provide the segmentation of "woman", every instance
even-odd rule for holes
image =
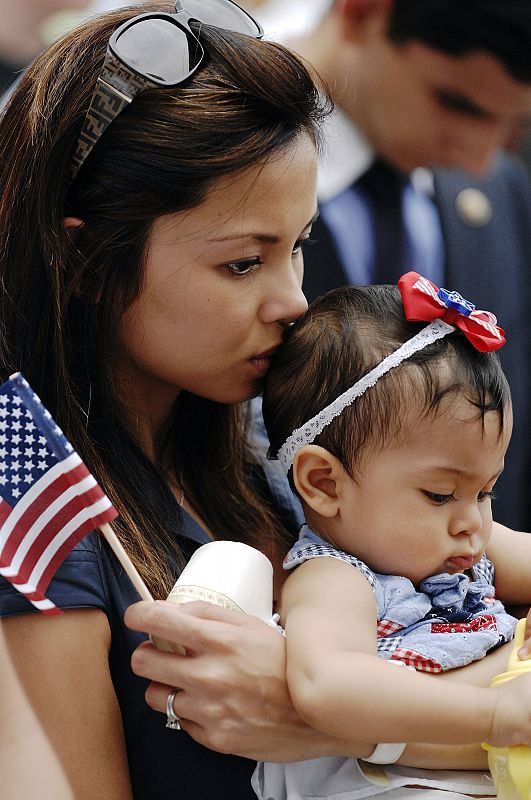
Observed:
[[[164,599],[190,553],[211,537],[246,540],[278,561],[295,531],[292,510],[275,502],[262,467],[246,443],[245,402],[256,395],[285,328],[307,308],[301,291],[302,249],[315,214],[315,158],[318,122],[324,110],[305,67],[283,47],[260,41],[260,28],[228,0],[207,3],[191,0],[180,13],[135,18],[138,9],[123,9],[89,21],[46,51],[25,74],[0,122],[1,377],[19,369],[25,375],[121,513],[114,528],[154,596]],[[176,734],[144,702],[146,683],[130,673],[130,654],[145,637],[124,628],[123,611],[138,597],[105,545],[93,534],[76,547],[50,586],[49,596],[67,612],[59,619],[32,615],[26,601],[2,583],[0,603],[13,656],[28,693],[64,765],[76,797],[121,798],[250,798],[253,761],[208,751],[184,733]],[[250,649],[248,676],[229,701],[246,720],[246,749],[233,747],[228,717],[220,727],[218,749],[271,758],[307,756],[330,749],[299,722],[290,706],[284,680],[282,640],[273,629],[252,625],[245,639]],[[149,8],[171,13],[173,7],[163,4]],[[188,13],[200,15],[201,25],[189,21]]]

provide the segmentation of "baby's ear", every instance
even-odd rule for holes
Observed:
[[[327,450],[317,445],[305,445],[296,454],[293,466],[293,479],[298,492],[304,502],[320,515],[330,518],[335,517],[339,510],[339,501],[338,484],[346,471],[340,461]]]

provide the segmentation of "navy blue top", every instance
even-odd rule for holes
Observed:
[[[123,623],[125,608],[140,599],[128,577],[102,537],[93,532],[74,548],[56,574],[46,594],[60,608],[100,608],[108,617],[112,638],[109,659],[111,674],[121,711],[134,796],[135,800],[158,800],[165,797],[181,800],[252,800],[255,796],[249,781],[256,762],[235,756],[216,753],[198,744],[185,732],[176,732],[165,728],[165,716],[148,708],[144,696],[148,681],[133,674],[130,667],[131,653],[146,636],[128,629]],[[211,540],[201,527],[184,512],[184,529],[179,531],[179,507],[175,503],[175,537],[187,560],[200,545]],[[8,616],[36,611],[34,607],[6,581],[0,577],[0,616]],[[278,503],[279,499],[278,485],[269,487]],[[289,514],[289,495],[286,491],[284,511]],[[176,578],[179,569],[172,564]]]

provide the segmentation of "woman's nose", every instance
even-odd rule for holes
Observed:
[[[270,293],[263,303],[261,316],[264,322],[275,322],[283,326],[291,324],[306,311],[308,304],[301,287],[301,279],[292,267],[287,276],[281,280],[273,280]]]

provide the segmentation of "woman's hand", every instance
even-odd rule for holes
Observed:
[[[177,605],[161,601],[153,603],[144,601],[130,606],[125,615],[127,627],[159,637],[186,649],[186,655],[163,652],[147,641],[139,646],[132,656],[132,668],[135,673],[152,681],[146,693],[146,700],[153,709],[165,713],[168,693],[177,686],[179,690],[174,699],[174,711],[182,721],[182,728],[204,746],[225,753],[231,753],[257,760],[290,761],[330,754],[355,755],[346,743],[321,736],[304,724],[295,713],[288,692],[285,676],[285,640],[278,632],[257,618],[207,603],[196,602]],[[359,756],[367,755],[375,745],[359,747]]]

